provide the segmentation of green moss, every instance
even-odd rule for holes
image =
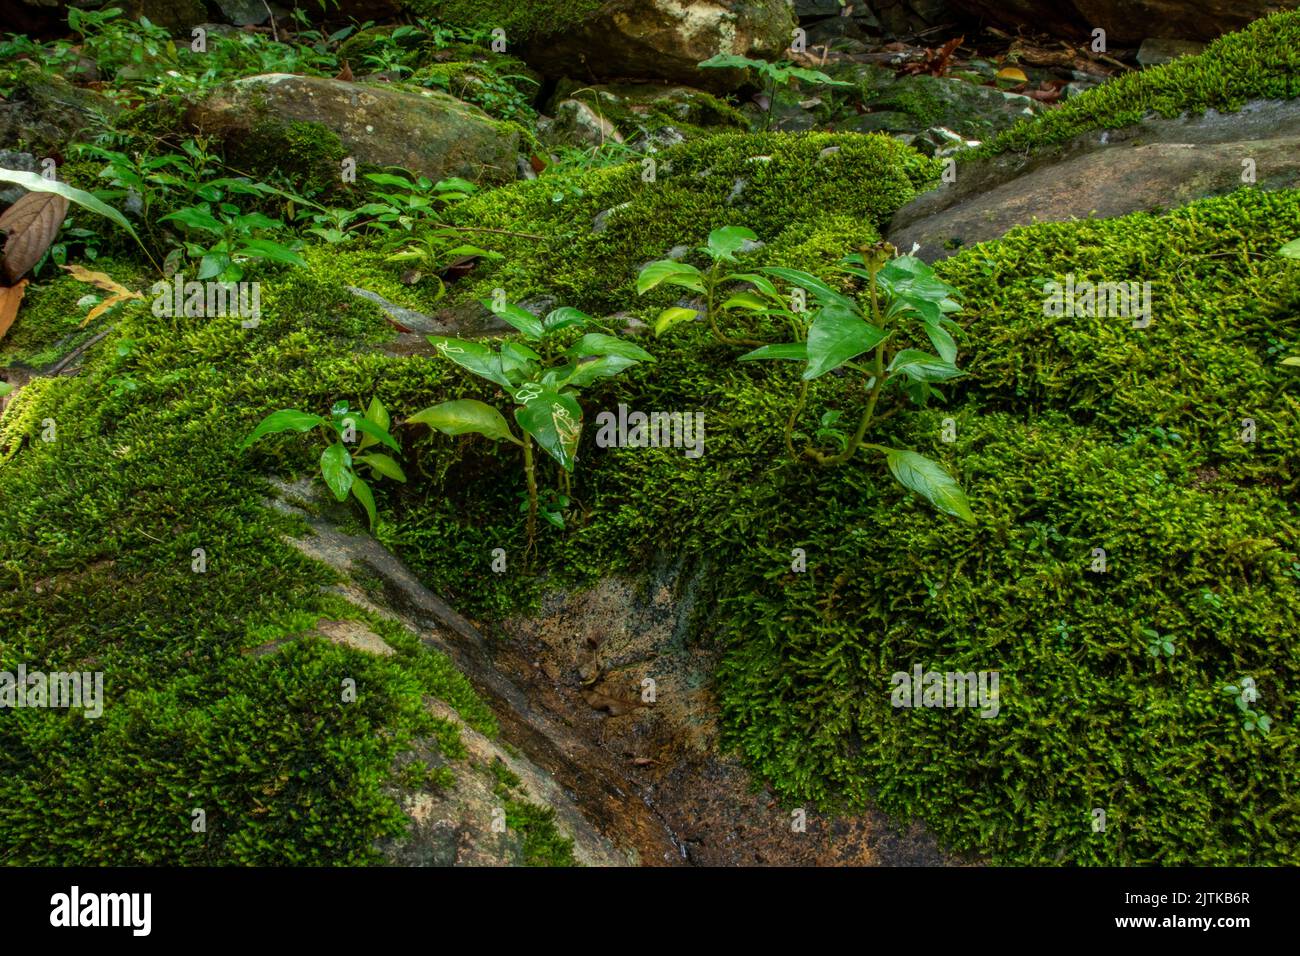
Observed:
[[[315,196],[333,191],[340,186],[340,163],[349,154],[336,133],[321,123],[265,121],[254,125],[247,133],[227,143],[227,159],[239,170],[261,180],[273,180],[291,183],[295,189],[307,196]]]
[[[554,808],[544,807],[511,795],[522,786],[520,778],[510,770],[502,760],[497,757],[488,768],[495,779],[494,793],[503,800],[507,828],[521,836],[522,861],[526,866],[545,867],[571,867],[577,865],[572,852],[574,843],[572,839],[564,836],[554,823],[555,813]]]
[[[691,460],[675,449],[596,448],[593,428],[583,435],[569,529],[539,533],[533,574],[491,574],[492,548],[523,566],[522,476],[513,447],[397,425],[410,483],[378,485],[381,539],[453,606],[486,620],[535,608],[547,592],[649,567],[667,553],[704,572],[690,641],[713,642],[723,653],[715,684],[728,741],[783,798],[838,808],[874,801],[896,815],[923,819],[946,845],[1000,862],[1217,864],[1300,863],[1295,828],[1300,611],[1296,500],[1300,400],[1280,357],[1299,353],[1300,277],[1274,250],[1300,233],[1300,193],[1243,191],[1164,215],[1030,227],[959,254],[941,267],[967,300],[961,379],[943,405],[890,417],[876,440],[940,458],[968,490],[978,522],[959,526],[898,487],[876,460],[818,472],[786,462],[780,430],[799,389],[795,367],[743,363],[689,326],[651,344],[658,359],[588,391],[586,416],[618,406],[705,413],[705,456]],[[454,759],[459,741],[421,707],[426,693],[450,702],[472,726],[490,733],[493,719],[451,665],[398,627],[365,618],[399,653],[376,659],[305,635],[318,617],[361,613],[322,592],[334,576],[283,542],[303,527],[265,508],[262,475],[312,475],[320,447],[288,434],[240,454],[238,443],[267,411],[380,399],[399,417],[452,397],[501,398],[440,359],[385,355],[392,332],[376,308],[345,290],[358,283],[413,307],[438,308],[369,248],[312,248],[308,270],[252,269],[263,282],[263,324],[243,330],[237,318],[164,318],[133,306],[76,378],[27,385],[0,423],[0,616],[6,627],[0,670],[23,662],[104,670],[110,704],[102,720],[29,709],[0,722],[0,856],[21,863],[359,863],[404,823],[388,791],[403,752],[426,739]],[[654,183],[632,166],[496,189],[461,207],[462,222],[541,235],[502,239],[507,256],[453,285],[452,306],[500,285],[515,300],[544,292],[593,312],[644,315],[663,303],[630,288],[637,266],[728,222],[753,227],[766,245],[744,260],[820,267],[865,241],[935,172],[935,164],[882,137],[722,136],[661,153]],[[891,707],[889,676],[917,664],[936,670],[998,670],[1001,715]],[[1044,315],[1041,281],[1065,275],[1153,283],[1154,323]],[[564,862],[568,850],[547,813],[503,799],[528,861]],[[1247,735],[1220,686],[1250,675],[1274,732]],[[814,385],[804,430],[822,409],[857,410],[864,399],[853,378],[828,375]],[[1152,659],[1142,628],[1172,635],[1178,654]],[[355,706],[338,701],[345,677],[362,691]],[[789,573],[792,548],[806,549],[808,572]],[[207,834],[190,831],[192,808],[208,810]],[[1256,420],[1257,441],[1240,441],[1240,418]],[[1104,576],[1088,570],[1097,547],[1109,556]],[[192,549],[206,550],[208,572],[191,571]],[[1105,833],[1091,831],[1096,807],[1108,813]],[[940,440],[945,417],[956,425],[956,442]]]
[[[1027,151],[1064,142],[1083,132],[1134,125],[1151,111],[1167,118],[1211,109],[1232,113],[1252,99],[1291,99],[1300,94],[1300,12],[1290,11],[1257,20],[1242,31],[1220,37],[1200,55],[1183,57],[1164,65],[1121,76],[1069,100],[1039,118],[1021,123],[985,144],[974,155],[993,155],[1008,151]]]
[[[399,503],[392,543],[427,582],[475,614],[508,614],[537,604],[546,592],[648,567],[665,552],[705,567],[699,640],[717,640],[725,652],[716,680],[728,736],[757,774],[789,799],[843,808],[874,802],[896,815],[921,818],[948,846],[1006,863],[1175,864],[1285,863],[1300,860],[1289,813],[1296,785],[1297,666],[1288,635],[1300,633],[1296,487],[1300,400],[1280,357],[1296,353],[1297,268],[1272,252],[1300,229],[1300,193],[1244,191],[1166,215],[1026,228],[949,260],[942,272],[967,295],[966,381],[952,390],[948,406],[894,417],[877,439],[939,458],[967,488],[979,521],[969,528],[941,517],[893,484],[877,460],[820,473],[786,463],[779,430],[794,400],[797,376],[786,368],[743,366],[692,329],[652,346],[659,362],[589,393],[585,407],[702,410],[707,424],[705,456],[695,463],[672,449],[600,449],[585,438],[574,490],[586,518],[562,534],[542,534],[535,578],[487,574],[492,547],[522,553],[518,465],[509,449],[437,436],[418,440],[413,452],[442,476],[426,496]],[[1152,327],[1134,330],[1127,319],[1045,318],[1040,280],[1072,271],[1082,276],[1152,280],[1158,302]],[[1000,672],[1002,712],[990,721],[961,710],[896,710],[890,704],[890,675],[919,663],[928,669]],[[1220,686],[1253,675],[1275,728],[1268,738],[1246,732]],[[821,408],[855,409],[863,400],[849,381],[819,380],[804,428]],[[1144,627],[1172,636],[1179,653],[1159,662],[1148,654]],[[1255,444],[1239,441],[1243,406],[1259,425]],[[786,573],[796,546],[808,554],[807,574]],[[1107,550],[1108,573],[1090,572],[1094,547]],[[444,394],[493,397],[469,382]],[[1093,833],[1091,810],[1107,811],[1107,832]],[[939,438],[950,416],[958,437],[951,445]],[[843,220],[829,234],[855,242]]]
[[[886,223],[894,211],[937,177],[938,165],[887,137],[830,134],[784,135],[725,134],[666,150],[656,156],[654,181],[646,181],[644,164],[633,163],[580,175],[549,177],[480,194],[452,210],[450,221],[528,234],[522,237],[494,236],[484,238],[504,259],[482,265],[456,288],[456,299],[480,298],[502,287],[513,302],[542,293],[557,294],[570,304],[593,311],[611,312],[638,306],[633,284],[638,267],[680,245],[699,246],[714,227],[744,223],[766,241],[777,241],[787,229],[801,229],[822,219],[830,211],[874,225]],[[664,296],[651,296],[648,305],[660,304]]]
[[[724,101],[704,91],[653,84],[630,84],[587,86],[572,80],[561,80],[552,97],[553,104],[569,98],[585,103],[614,126],[626,142],[645,134],[653,141],[657,135],[671,129],[682,139],[693,140],[717,133],[749,129],[749,124],[742,113]]]
[[[603,0],[565,0],[561,2],[542,0],[525,0],[521,2],[503,2],[499,0],[406,0],[405,7],[420,16],[433,16],[450,25],[487,31],[498,28],[505,29],[508,40],[542,36],[555,33],[583,22],[601,7]]]
[[[9,503],[0,517],[0,610],[7,624],[0,665],[103,671],[106,705],[100,721],[61,711],[16,710],[0,722],[0,851],[11,863],[210,864],[360,863],[375,860],[375,841],[402,833],[407,821],[388,791],[398,756],[420,738],[456,745],[422,708],[425,694],[445,700],[484,733],[495,731],[493,717],[451,665],[410,635],[320,591],[333,576],[282,541],[302,528],[260,506],[265,493],[252,462],[280,459],[278,470],[309,469],[311,453],[303,443],[241,456],[244,420],[286,405],[327,406],[326,392],[358,403],[375,391],[376,358],[351,355],[369,337],[388,335],[376,312],[337,285],[323,286],[304,270],[267,283],[262,327],[242,330],[237,318],[157,318],[144,308],[127,312],[78,377],[36,382],[22,389],[0,423],[0,492]],[[360,616],[399,652],[379,659],[307,636],[318,617]],[[111,383],[129,374],[139,388],[120,394]],[[192,810],[206,812],[206,833],[191,830]],[[192,552],[205,551],[207,572],[194,573]],[[356,683],[356,702],[340,698],[345,678]],[[115,346],[129,338],[136,345],[124,354]],[[271,643],[274,653],[249,653]],[[55,440],[42,436],[52,420]]]

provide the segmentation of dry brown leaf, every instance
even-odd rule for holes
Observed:
[[[354,78],[349,62],[345,60],[341,69],[334,79],[347,82],[352,82]]]
[[[3,255],[3,272],[9,284],[13,285],[38,262],[53,241],[68,211],[68,200],[54,193],[42,192],[29,192],[21,197],[0,216],[0,229],[7,234]]]
[[[0,286],[0,340],[4,337],[16,318],[19,306],[24,296],[28,280],[24,279],[12,286]]]
[[[76,264],[60,266],[76,279],[93,285],[110,294],[90,311],[79,327],[84,327],[119,303],[132,299],[143,299],[142,294],[126,288],[118,283],[105,273],[88,270],[81,266]]]

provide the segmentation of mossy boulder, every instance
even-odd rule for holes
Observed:
[[[1253,103],[1240,112],[1169,120],[1154,118],[1113,133],[1102,142],[1084,136],[1068,150],[1046,150],[1027,159],[1009,154],[960,165],[955,180],[915,199],[895,216],[889,230],[890,240],[907,249],[919,242],[924,259],[940,258],[968,245],[998,237],[1014,226],[1032,221],[1052,222],[1092,216],[1113,217],[1136,211],[1175,208],[1196,199],[1234,191],[1245,181],[1260,189],[1300,188],[1300,101]]]
[[[286,156],[306,125],[329,131],[358,164],[402,167],[435,180],[454,175],[480,182],[503,182],[514,178],[521,131],[510,124],[492,119],[477,108],[435,90],[414,91],[316,77],[268,74],[241,79],[213,92],[188,110],[186,120],[193,129],[223,141],[229,154],[237,157],[245,145],[263,155],[275,156],[277,139],[284,143]],[[325,151],[337,153],[331,142]]]
[[[893,71],[878,66],[854,64],[831,70],[833,77],[854,84],[865,113],[831,117],[834,128],[849,131],[918,134],[935,127],[946,129],[966,140],[982,141],[1044,111],[1043,105],[1034,99],[954,77],[934,77],[926,75],[895,77]]]
[[[566,27],[525,42],[522,55],[529,62],[551,75],[591,75],[595,80],[644,79],[712,88],[734,88],[744,81],[737,71],[699,70],[696,64],[722,52],[774,59],[790,44],[794,21],[789,0],[707,0],[701,3],[678,0],[610,0]]]
[[[1042,116],[1016,125],[987,143],[976,155],[985,156],[1006,152],[1027,153],[1065,144],[1081,135],[1135,125],[1152,112],[1171,119],[1186,113],[1199,114],[1209,110],[1233,112],[1252,100],[1280,100],[1300,97],[1300,11],[1291,11],[1257,20],[1241,31],[1219,38],[1200,55],[1182,57],[1170,63],[1119,77],[1070,99]]]
[[[0,104],[0,146],[29,152],[40,158],[51,157],[64,158],[68,145],[94,132],[103,124],[110,123],[122,110],[107,97],[90,89],[75,86],[63,77],[43,71],[34,63],[28,63],[16,76],[13,92]]]
[[[687,87],[656,84],[633,84],[583,85],[571,80],[559,82],[547,109],[557,120],[549,132],[552,139],[564,142],[598,142],[612,137],[637,149],[653,148],[660,149],[714,133],[747,129],[748,125],[743,115],[724,101],[704,91]]]

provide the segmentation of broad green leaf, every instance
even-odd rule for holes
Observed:
[[[925,328],[928,336],[940,358],[949,363],[954,363],[958,352],[955,340],[950,333],[939,325],[926,323]]]
[[[757,234],[746,228],[735,226],[727,226],[712,231],[708,237],[705,251],[712,259],[726,261],[734,261],[735,253],[741,249],[746,242],[757,242]]]
[[[391,419],[387,410],[377,397],[372,397],[365,414],[366,418],[373,422],[386,431],[390,429]]]
[[[738,361],[765,360],[783,360],[806,361],[808,357],[808,349],[806,343],[782,343],[763,346],[756,349],[739,357]]]
[[[572,397],[532,383],[518,390],[515,397],[524,406],[515,410],[516,422],[550,455],[566,470],[572,471],[582,426],[582,410]]]
[[[701,68],[757,68],[770,66],[767,62],[762,60],[751,59],[740,55],[720,53],[696,65]]]
[[[546,332],[553,332],[567,327],[587,325],[593,321],[590,316],[573,307],[563,306],[548,313],[543,320],[543,326]]]
[[[360,432],[375,439],[396,451],[400,451],[400,447],[396,441],[387,431],[368,419],[359,411],[354,411],[344,415],[340,420],[340,426],[345,427],[350,423]]]
[[[350,488],[351,492],[361,503],[367,512],[370,529],[373,533],[377,516],[373,495],[368,485],[360,477],[354,476]]]
[[[284,245],[270,240],[253,238],[243,240],[242,247],[234,254],[247,257],[260,258],[304,267],[308,264],[296,253]]]
[[[470,399],[462,399],[447,402],[423,410],[407,419],[408,423],[425,424],[446,434],[455,435],[474,433],[483,435],[494,440],[506,440],[521,444],[510,429],[505,419],[497,409],[481,401]]]
[[[365,464],[372,468],[376,473],[400,482],[406,482],[406,476],[398,463],[392,457],[378,453],[368,453],[356,456],[354,460]]]
[[[651,263],[644,267],[638,276],[636,286],[638,294],[642,294],[665,282],[703,293],[704,287],[702,274],[697,268],[688,264],[670,260],[662,260]]]
[[[896,354],[889,367],[891,373],[904,375],[913,382],[932,382],[945,381],[964,374],[951,363],[917,349],[904,349]]]
[[[219,236],[223,234],[226,228],[224,224],[213,216],[206,208],[195,206],[181,209],[161,217],[159,221],[176,221],[189,228],[209,232]]]
[[[741,273],[739,274],[731,274],[724,277],[723,282],[735,281],[752,283],[763,295],[778,301],[784,301],[773,283],[765,276],[755,273]]]
[[[490,348],[480,343],[441,336],[429,336],[428,340],[434,345],[440,354],[477,375],[504,387],[511,387],[513,383],[506,376],[501,357]]]
[[[674,326],[685,322],[695,320],[699,314],[696,310],[682,307],[672,307],[662,311],[656,320],[654,328],[657,337]]]
[[[301,432],[306,432],[317,426],[329,424],[327,420],[320,416],[306,413],[293,409],[285,409],[270,414],[263,419],[241,445],[241,450],[245,449],[261,437],[267,434],[291,430]]]
[[[144,245],[124,215],[106,204],[90,193],[55,180],[49,180],[36,173],[8,169],[0,167],[0,182],[13,183],[33,192],[51,192],[110,220],[122,228],[144,249]]]
[[[769,309],[771,304],[758,294],[751,292],[741,292],[732,296],[722,303],[722,309],[738,308],[753,311],[760,311]]]
[[[1282,360],[1280,364],[1288,366],[1300,366],[1300,356],[1292,356]]]
[[[524,372],[526,377],[531,377],[530,367],[541,362],[541,356],[535,351],[521,343],[513,342],[505,342],[501,347],[500,353],[503,369],[507,375],[517,372]]]
[[[940,511],[957,517],[969,523],[974,523],[975,519],[965,495],[961,488],[941,465],[915,452],[888,448],[886,455],[888,466],[895,477],[903,486],[922,495]]]
[[[5,395],[14,390],[15,386],[10,383],[0,381],[0,397]]]
[[[587,333],[565,353],[582,357],[597,355],[615,355],[638,361],[656,361],[652,355],[637,345],[623,338],[599,333]]]
[[[394,186],[412,191],[416,190],[416,184],[404,177],[392,174],[384,173],[366,173],[364,177],[377,184]]]
[[[540,340],[545,330],[542,321],[532,314],[518,305],[508,304],[498,308],[493,308],[493,301],[485,298],[481,303],[488,308],[531,340]]]
[[[826,305],[818,311],[809,330],[807,342],[808,366],[803,375],[804,380],[812,380],[838,367],[877,346],[885,337],[885,333],[880,329],[864,321],[851,310],[835,305]]]
[[[767,274],[774,275],[795,286],[804,289],[823,305],[836,305],[856,312],[856,305],[850,298],[835,290],[819,278],[803,271],[781,267],[766,267],[760,271]]]
[[[1300,237],[1282,246],[1278,253],[1284,257],[1300,259]]]
[[[351,457],[346,448],[341,442],[334,442],[322,452],[320,463],[322,475],[327,485],[338,501],[345,500],[354,480]]]
[[[599,378],[614,376],[632,365],[637,364],[637,360],[623,355],[607,354],[579,362],[573,366],[571,371],[564,375],[555,386],[558,389],[566,387],[583,388]]]

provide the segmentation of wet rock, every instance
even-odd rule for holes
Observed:
[[[522,57],[548,74],[589,76],[599,80],[615,78],[637,78],[699,85],[712,89],[733,89],[745,80],[739,71],[698,69],[698,63],[722,52],[775,60],[788,47],[795,22],[789,0],[611,0],[581,24],[526,44]]]
[[[568,145],[589,146],[599,146],[609,142],[623,143],[623,137],[611,122],[586,103],[576,99],[566,99],[557,104],[554,113],[554,121],[550,129],[550,140]]]
[[[346,151],[361,165],[399,166],[436,180],[455,175],[476,181],[500,182],[514,179],[519,142],[517,131],[488,117],[483,111],[441,92],[426,90],[417,92],[332,79],[281,74],[265,74],[242,79],[218,89],[187,111],[186,120],[195,130],[219,137],[236,151],[251,138],[263,149],[271,149],[278,135],[287,137],[293,124],[318,124],[336,135]]]
[[[639,151],[652,147],[659,149],[716,132],[747,129],[747,123],[741,113],[713,95],[692,87],[647,83],[632,83],[589,85],[562,79],[558,84],[548,109],[557,117],[547,140],[564,141],[575,136],[571,129],[576,120],[582,128],[587,142],[596,143],[616,139]],[[562,117],[563,110],[577,111],[575,103],[585,108],[581,120]]]
[[[41,159],[51,157],[62,159],[69,144],[88,137],[98,128],[101,116],[111,121],[121,110],[110,99],[94,91],[73,85],[61,76],[44,73],[34,64],[26,64],[19,73],[12,94],[0,104],[0,141],[6,148],[30,153]]]
[[[922,195],[896,213],[887,236],[900,249],[920,242],[920,257],[933,261],[974,243],[996,238],[1015,226],[1036,221],[1062,221],[1093,216],[1111,218],[1142,210],[1167,209],[1242,187],[1245,170],[1254,170],[1256,188],[1300,188],[1300,103],[1255,102],[1232,115],[1210,111],[1199,117],[1152,119],[1125,129],[1086,134],[1057,148],[1045,150],[1027,159],[1018,155],[1004,155],[959,166],[956,181]]]
[[[990,23],[1006,27],[1031,27],[1039,32],[1062,33],[1080,38],[1089,37],[1094,28],[1104,28],[1110,45],[1137,44],[1149,36],[1207,40],[1240,29],[1250,22],[1283,7],[1295,7],[1294,3],[1279,3],[1275,0],[1064,0],[947,0],[953,10],[977,16]]]
[[[1155,66],[1170,62],[1178,57],[1188,55],[1196,55],[1204,51],[1205,44],[1195,41],[1155,38],[1144,39],[1137,53],[1138,63],[1145,67]]]

